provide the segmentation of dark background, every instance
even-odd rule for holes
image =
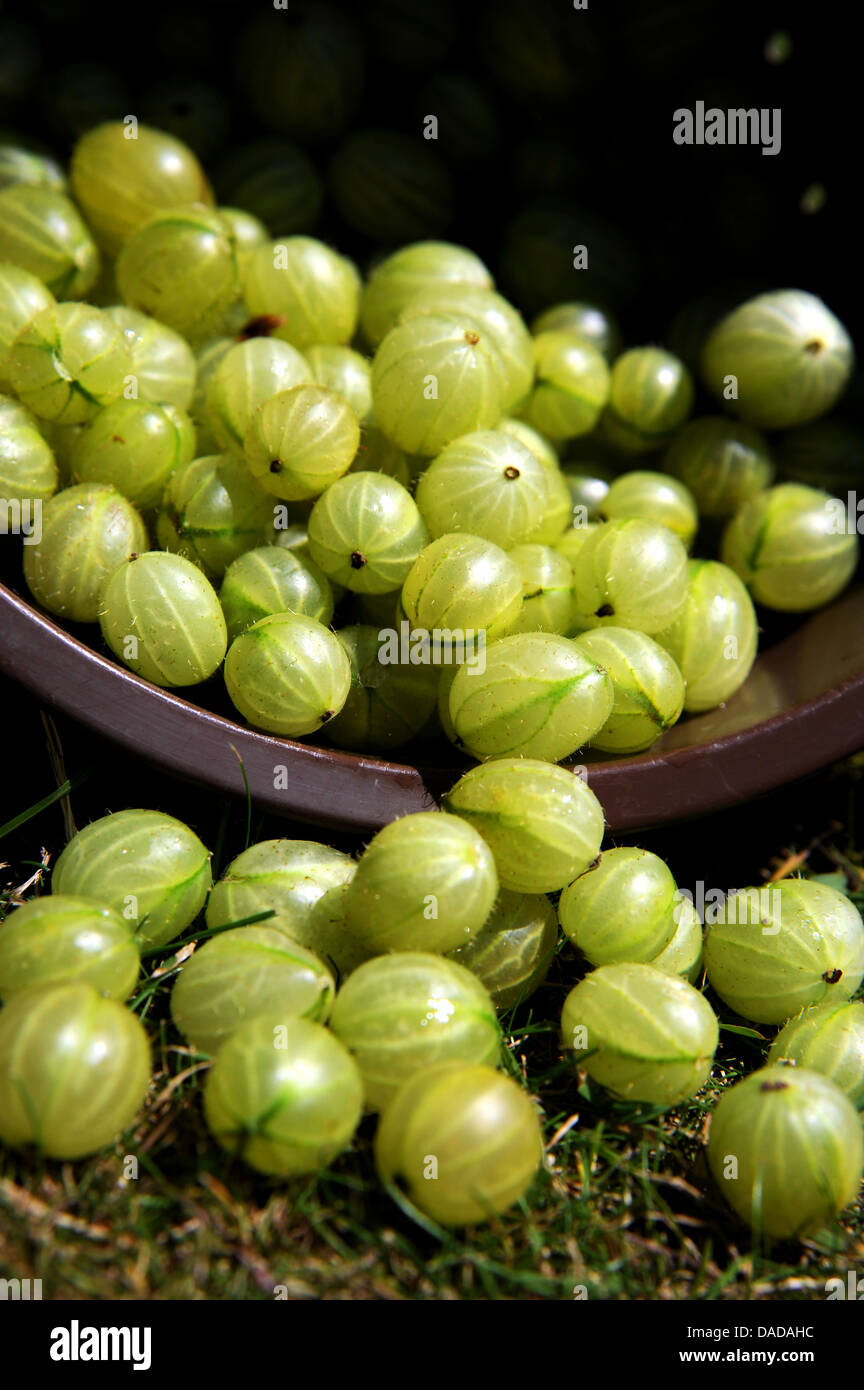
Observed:
[[[851,214],[858,200],[854,153],[860,124],[853,7],[705,0],[589,0],[586,11],[574,11],[571,0],[365,0],[288,0],[284,13],[261,1],[211,0],[191,6],[147,3],[99,7],[54,0],[30,0],[26,5],[0,4],[0,124],[38,137],[65,159],[77,134],[98,121],[130,114],[174,130],[198,150],[221,195],[231,190],[227,156],[263,134],[290,140],[308,153],[326,185],[330,162],[359,131],[398,131],[415,143],[403,163],[365,170],[371,203],[382,180],[404,185],[396,202],[418,214],[418,236],[445,236],[477,249],[527,314],[537,312],[552,286],[568,297],[600,298],[622,313],[628,343],[661,338],[674,312],[695,295],[752,284],[763,289],[802,284],[850,316],[850,250],[858,238]],[[672,142],[672,112],[699,99],[720,107],[782,108],[782,152],[764,157],[758,147],[681,147]],[[273,226],[273,234],[311,229],[366,263],[379,246],[342,215],[330,187],[319,216],[301,227]],[[581,240],[588,243],[591,266],[575,278],[567,256],[554,254]],[[308,74],[306,100],[292,99],[285,55]],[[532,263],[519,236],[531,229],[553,253]],[[801,196],[816,183],[828,192],[821,212],[802,213]],[[423,115],[439,114],[438,142],[422,139]]]
[[[787,4],[588,1],[589,9],[575,12],[569,0],[496,0],[495,4],[389,0],[343,5],[289,0],[288,9],[211,0],[192,6],[137,3],[100,7],[39,0],[24,5],[0,4],[0,130],[28,136],[66,161],[78,134],[99,121],[130,115],[174,131],[197,149],[224,203],[256,165],[248,146],[264,137],[281,141],[279,160],[296,170],[303,194],[269,218],[273,235],[312,231],[355,257],[363,269],[388,243],[436,235],[474,247],[528,318],[554,300],[584,297],[607,305],[620,316],[626,346],[657,340],[684,352],[690,329],[751,292],[794,285],[822,296],[860,341],[858,96],[853,11],[822,3],[800,11]],[[648,838],[686,887],[696,875],[713,884],[752,882],[780,847],[822,832],[832,819],[848,821],[860,782],[848,774],[831,773],[743,808]],[[155,774],[65,719],[56,722],[69,774],[90,774],[72,796],[77,823],[131,805],[157,806],[190,822],[210,846],[223,842],[223,861],[244,847],[247,811]],[[0,822],[50,792],[55,784],[40,712],[29,695],[7,683],[0,686],[6,746],[0,792]],[[770,158],[755,147],[680,147],[672,142],[672,112],[701,98],[707,105],[782,108],[782,152]],[[56,806],[3,842],[3,857],[20,866],[43,842],[56,854],[65,839],[61,810]],[[259,820],[252,814],[252,838],[318,832]],[[398,132],[403,142],[365,146],[356,136],[366,130]],[[589,247],[589,271],[573,272],[570,247],[584,241]],[[807,212],[805,193],[816,184],[824,188],[824,205]],[[439,141],[422,139],[423,117],[439,117]],[[855,414],[864,393],[857,378],[843,409]],[[709,303],[682,320],[677,311],[707,294]],[[305,95],[288,79],[292,64],[305,75]]]

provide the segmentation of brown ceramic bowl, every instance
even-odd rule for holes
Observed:
[[[162,690],[135,676],[44,616],[9,588],[0,583],[0,668],[39,698],[163,769],[221,793],[245,796],[244,769],[252,796],[261,809],[297,820],[359,832],[373,831],[399,815],[431,808],[468,765],[449,744],[418,742],[403,763],[319,747],[256,732],[179,694]],[[588,780],[603,806],[611,831],[630,831],[685,819],[744,801],[817,769],[864,746],[864,589],[859,588],[799,624],[762,653],[743,688],[723,708],[681,721],[644,754],[612,761],[588,760]],[[230,710],[219,677],[191,694]]]

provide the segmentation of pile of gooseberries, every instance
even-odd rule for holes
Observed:
[[[700,383],[665,345],[622,346],[621,328],[604,308],[577,300],[550,305],[528,325],[473,250],[441,241],[414,241],[388,253],[366,272],[325,242],[300,234],[275,239],[250,212],[217,205],[196,155],[173,135],[106,122],[80,137],[68,172],[10,147],[0,213],[0,498],[42,508],[41,534],[24,552],[24,578],[38,606],[60,619],[97,628],[106,648],[148,683],[183,690],[222,675],[238,717],[268,734],[378,753],[444,734],[467,759],[627,756],[647,750],[676,720],[723,705],[744,685],[756,657],[762,610],[806,613],[837,598],[856,570],[859,538],[819,479],[846,478],[857,445],[831,413],[853,370],[853,346],[839,318],[813,294],[795,289],[764,293],[735,308],[703,335]]]
[[[218,207],[195,155],[172,135],[108,122],[80,138],[68,172],[40,182],[40,156],[6,162],[21,173],[0,191],[0,498],[42,510],[40,535],[24,549],[24,577],[35,603],[64,622],[89,625],[121,663],[155,686],[185,689],[221,676],[240,718],[271,734],[375,753],[444,733],[473,763],[434,809],[385,825],[356,859],[312,840],[270,840],[248,846],[213,884],[210,852],[192,830],[160,811],[130,809],[99,819],[73,836],[55,864],[50,889],[0,920],[0,1144],[74,1160],[133,1134],[152,1079],[151,1041],[137,1011],[142,962],[172,973],[172,1026],[204,1064],[203,1115],[215,1142],[258,1172],[276,1179],[321,1171],[351,1148],[365,1112],[378,1117],[374,1160],[387,1190],[443,1227],[488,1220],[525,1196],[543,1165],[543,1115],[503,1045],[502,1017],[542,986],[563,932],[581,962],[556,1022],[567,1069],[597,1102],[669,1110],[690,1101],[712,1077],[722,1007],[757,1025],[780,1026],[763,1068],[723,1091],[710,1128],[708,1163],[729,1206],[765,1237],[801,1237],[819,1228],[856,1196],[863,1160],[857,1107],[864,1104],[864,926],[850,898],[821,882],[784,880],[766,911],[756,889],[730,895],[707,931],[660,858],[640,848],[603,848],[604,811],[585,779],[564,764],[586,750],[623,757],[647,750],[677,720],[732,700],[751,672],[765,610],[804,614],[833,601],[858,565],[858,537],[819,478],[846,479],[858,442],[830,415],[854,368],[851,338],[830,308],[803,289],[770,291],[740,304],[705,333],[698,381],[665,345],[628,346],[610,313],[579,300],[550,305],[528,326],[471,249],[429,239],[401,246],[365,272],[335,248],[307,235],[277,238],[243,209]]]
[[[849,897],[821,881],[783,879],[770,894],[751,888],[728,896],[706,928],[662,859],[643,848],[601,848],[605,822],[597,799],[584,781],[554,764],[520,758],[495,760],[464,775],[440,810],[411,814],[382,828],[357,858],[311,840],[276,839],[250,845],[212,882],[210,853],[192,830],[162,811],[132,809],[107,815],[76,832],[54,864],[50,890],[7,912],[0,929],[0,1144],[60,1159],[82,1158],[120,1140],[131,1149],[152,1078],[151,1043],[136,1006],[153,988],[141,970],[168,974],[172,1024],[203,1072],[202,1101],[205,1124],[220,1147],[271,1180],[320,1172],[351,1148],[364,1115],[377,1117],[374,1157],[383,1186],[420,1219],[446,1226],[486,1221],[527,1194],[543,1167],[543,1114],[539,1100],[507,1065],[504,1018],[540,989],[564,937],[576,950],[576,975],[560,1013],[560,1048],[571,1079],[591,1085],[594,1105],[628,1102],[656,1114],[692,1102],[712,1077],[723,1005],[745,1021],[780,1025],[762,1068],[722,1092],[708,1141],[708,1160],[722,1194],[738,1215],[768,1238],[799,1238],[823,1226],[856,1196],[864,1158],[858,1109],[864,1105],[864,1006],[853,998],[864,976],[864,924]]]

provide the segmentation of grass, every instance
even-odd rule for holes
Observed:
[[[826,1279],[864,1266],[864,1205],[851,1207],[841,1221],[805,1242],[755,1249],[750,1234],[725,1208],[706,1171],[704,1143],[709,1115],[722,1089],[760,1065],[770,1030],[753,1028],[727,1017],[710,1082],[694,1101],[671,1113],[614,1103],[562,1062],[556,1031],[563,999],[583,968],[567,944],[559,949],[544,987],[505,1018],[506,1067],[535,1093],[545,1111],[546,1164],[522,1202],[484,1227],[448,1233],[414,1220],[406,1204],[393,1201],[375,1176],[372,1147],[374,1120],[364,1119],[351,1150],[320,1176],[286,1182],[261,1179],[220,1151],[206,1133],[199,1096],[208,1061],[184,1045],[170,1022],[169,996],[176,970],[167,951],[149,954],[133,1004],[154,1040],[154,1076],[146,1104],[134,1127],[108,1152],[72,1165],[0,1149],[0,1277],[42,1278],[45,1299],[203,1299],[568,1300],[572,1299],[805,1300],[824,1297]],[[777,851],[764,866],[764,879],[801,871],[828,875],[862,901],[862,858],[852,839],[863,761],[860,757],[828,772],[795,803],[788,791],[780,800],[788,822],[771,821]],[[43,887],[63,836],[39,835],[46,809],[59,798],[67,827],[72,821],[68,786],[14,818],[23,854],[1,868],[0,910]],[[210,843],[218,842],[221,864],[262,832],[243,807],[236,848],[230,845],[233,809],[222,807]],[[746,883],[748,844],[738,847],[741,872],[716,881]],[[812,823],[804,829],[794,821],[793,804],[808,807]],[[844,819],[824,813],[846,801]],[[696,833],[711,836],[713,822],[705,821]],[[663,842],[641,838],[662,853]],[[813,810],[824,820],[813,832]]]

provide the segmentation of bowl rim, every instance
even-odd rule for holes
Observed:
[[[251,797],[259,808],[280,817],[355,833],[373,832],[398,816],[437,808],[440,796],[465,769],[435,761],[415,766],[370,755],[317,746],[263,733],[201,708],[181,694],[155,686],[85,644],[0,582],[0,669],[42,700],[170,774],[233,797]],[[860,670],[820,694],[707,742],[669,749],[658,748],[621,760],[576,763],[602,804],[609,831],[628,832],[680,821],[754,798],[864,747],[864,650]],[[802,627],[758,658],[765,664],[782,648],[794,649]]]

